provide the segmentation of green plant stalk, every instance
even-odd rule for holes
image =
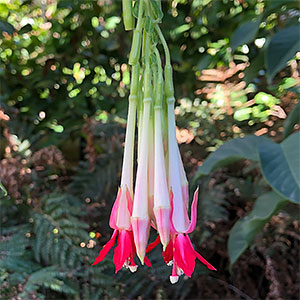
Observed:
[[[125,31],[129,31],[133,29],[134,27],[134,20],[132,12],[132,0],[122,0],[123,19],[123,20]]]
[[[149,34],[146,33],[145,48],[145,64],[146,66],[144,74],[144,102],[145,104],[145,99],[150,98],[152,98],[151,79],[150,59],[150,38]]]
[[[171,103],[175,104],[174,92],[173,77],[172,72],[173,74],[172,65],[171,67],[170,53],[165,39],[158,24],[155,24],[155,28],[158,35],[162,43],[164,50],[165,54],[166,62],[164,70],[165,80],[165,92],[168,104]]]
[[[141,143],[142,125],[143,125],[142,121],[143,113],[143,90],[144,74],[144,70],[142,66],[140,69],[140,78],[138,90],[138,155],[137,160],[139,160],[140,155]]]
[[[154,100],[151,105],[150,116],[150,118],[152,118],[154,113],[154,109],[155,100],[157,85],[157,78],[158,80],[157,71],[157,67],[156,60],[151,59],[151,67],[152,75],[153,91],[153,96]],[[152,54],[152,51],[151,52]]]
[[[138,15],[138,19],[136,27],[134,31],[132,43],[132,45],[129,57],[129,63],[130,65],[134,65],[138,62],[140,55],[141,41],[142,29],[144,22],[143,16],[144,10],[144,0],[140,0],[139,7]]]
[[[163,47],[165,54],[166,61],[166,65],[171,65],[170,53],[168,47],[167,43],[160,28],[158,24],[155,24],[155,29],[163,46]]]
[[[156,57],[157,71],[157,75],[155,95],[155,107],[159,107],[162,109],[163,88],[163,78],[162,71],[161,60],[159,52],[157,48],[155,46],[154,51]]]
[[[121,188],[128,188],[132,196],[133,193],[133,167],[134,145],[134,141],[136,121],[136,113],[138,92],[139,82],[139,64],[137,64],[132,67],[131,85],[130,87],[129,104],[127,120],[127,126],[126,130],[125,143],[123,163],[121,181]]]

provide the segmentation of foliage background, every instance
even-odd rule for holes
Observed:
[[[236,162],[214,170],[201,178],[197,170],[207,156],[229,140],[251,134],[268,136],[277,143],[283,141],[287,126],[290,132],[297,130],[299,83],[299,6],[296,1],[189,0],[162,1],[164,16],[161,26],[170,47],[174,72],[176,98],[177,136],[192,189],[199,184],[201,189],[198,226],[192,238],[196,248],[218,269],[218,273],[209,273],[198,263],[192,279],[183,278],[173,287],[168,280],[170,269],[163,264],[159,250],[149,256],[155,267],[150,270],[142,267],[133,275],[121,270],[116,276],[110,258],[95,267],[90,266],[111,233],[107,222],[118,186],[126,121],[127,100],[130,77],[127,61],[132,34],[124,31],[121,16],[121,2],[106,0],[91,1],[47,0],[40,1],[0,0],[0,105],[1,147],[0,178],[4,188],[1,198],[0,299],[109,299],[113,298],[144,299],[299,299],[299,218],[297,205],[290,203],[265,221],[259,233],[233,266],[229,265],[231,254],[226,245],[230,231],[236,221],[250,212],[256,199],[270,189],[260,171],[258,163],[250,160]]]

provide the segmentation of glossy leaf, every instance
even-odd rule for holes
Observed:
[[[17,32],[20,34],[24,34],[31,31],[32,30],[32,26],[29,24],[28,24],[24,26]]]
[[[247,159],[255,161],[259,160],[257,148],[258,144],[264,141],[268,141],[266,138],[259,136],[252,135],[254,136],[248,136],[244,138],[239,138],[231,140],[222,145],[205,160],[202,166],[200,166],[196,175],[196,178],[198,178],[202,175],[207,175],[212,171],[219,167],[225,166],[236,161],[243,159]]]
[[[262,173],[268,182],[272,187],[275,190],[284,197],[295,203],[300,203],[300,132],[296,132],[285,140],[280,144],[276,144],[272,142],[264,141],[259,144],[259,154]]]
[[[298,102],[288,116],[284,122],[284,133],[283,131],[284,137],[285,137],[289,136],[292,132],[295,124],[296,125],[300,120],[300,102]]]
[[[11,24],[6,21],[2,20],[0,20],[0,32],[5,32],[11,35],[14,33],[15,29]]]
[[[287,203],[287,200],[277,193],[273,191],[261,195],[255,202],[253,209],[249,215],[237,221],[231,230],[228,241],[227,245],[230,258],[230,261],[231,267],[245,250],[246,250],[253,240],[258,232],[262,229],[272,216],[276,214],[280,208]]]
[[[231,43],[232,51],[233,51],[239,46],[249,43],[253,41],[259,28],[260,23],[261,21],[261,17],[257,18],[257,19],[241,24],[232,35],[232,39]]]
[[[270,42],[266,51],[266,56],[265,60],[269,84],[274,77],[280,70],[284,68],[289,60],[293,58],[297,51],[299,51],[300,47],[299,33],[300,31],[300,25],[294,25],[296,26],[291,26],[277,32],[272,38]]]

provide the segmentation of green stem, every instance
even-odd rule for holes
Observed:
[[[143,122],[142,124],[143,114],[143,90],[144,74],[144,70],[141,66],[140,71],[140,77],[138,91],[138,125],[138,154],[137,161],[139,161],[141,145],[141,138],[142,128]]]
[[[163,88],[163,78],[162,71],[161,60],[159,52],[157,48],[155,46],[154,51],[156,57],[157,71],[158,69],[157,74],[158,74],[156,89],[155,103],[155,107],[159,107],[162,108],[162,104]]]
[[[143,25],[143,20],[144,4],[144,0],[139,0],[139,4],[138,17],[137,25],[136,29],[141,32]]]
[[[121,188],[128,188],[132,196],[133,193],[133,167],[134,145],[134,141],[136,121],[136,113],[137,101],[139,77],[139,66],[137,63],[132,69],[131,82],[131,86],[129,100],[129,104],[127,120],[127,126],[126,130],[125,143],[123,163],[122,171],[121,184]]]
[[[164,49],[166,60],[166,65],[171,65],[170,54],[168,46],[166,41],[160,28],[158,24],[155,24],[155,29],[162,43]]]
[[[132,13],[132,0],[122,0],[123,19],[124,26],[126,31],[132,30],[134,26],[134,21]]]
[[[166,60],[166,64],[164,69],[165,81],[165,92],[168,104],[169,103],[175,103],[174,92],[173,77],[172,72],[173,74],[172,65],[171,67],[170,53],[165,39],[158,24],[155,24],[155,28],[162,43],[164,49]]]
[[[140,0],[139,4],[138,19],[136,28],[135,28],[133,36],[132,45],[129,57],[129,64],[131,65],[135,65],[138,61],[140,57],[141,39],[141,35],[142,29],[144,22],[143,14],[144,12],[144,0]]]
[[[146,34],[145,47],[145,64],[146,66],[144,74],[144,102],[147,101],[151,101],[152,99],[151,78],[150,59],[150,36],[147,32]]]

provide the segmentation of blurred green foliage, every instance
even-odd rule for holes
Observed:
[[[1,186],[0,286],[1,299],[11,299],[18,296],[22,299],[44,298],[49,299],[88,299],[135,298],[141,295],[145,298],[170,299],[196,298],[195,287],[198,279],[182,280],[175,286],[169,286],[168,271],[158,250],[149,257],[155,267],[152,271],[141,266],[136,274],[121,272],[115,276],[109,258],[95,268],[90,265],[109,236],[108,217],[116,193],[119,180],[130,74],[127,62],[131,41],[131,33],[123,31],[121,1],[100,0],[96,1],[44,0],[38,1],[0,0],[0,83],[1,160],[0,172]],[[179,133],[185,127],[190,134],[181,137],[184,160],[191,178],[196,167],[208,154],[224,144],[215,155],[227,147],[227,139],[244,137],[248,133],[267,134],[279,142],[292,133],[299,118],[299,103],[283,124],[283,120],[297,101],[299,77],[297,66],[299,59],[299,6],[297,1],[219,0],[162,0],[164,16],[161,26],[170,47],[173,67],[177,103],[176,112]],[[199,217],[201,230],[194,234],[197,248],[215,234],[216,238],[207,247],[212,263],[223,270],[220,276],[228,276],[229,263],[228,256],[212,249],[226,244],[226,236],[213,233],[211,227],[226,223],[230,226],[242,215],[234,210],[233,198],[243,207],[257,199],[253,210],[247,220],[258,225],[256,212],[269,187],[254,163],[233,171],[230,175],[206,172],[207,177],[193,181],[201,186]],[[250,147],[248,159],[259,160],[255,151]],[[196,275],[205,273],[202,267],[196,266]],[[243,235],[247,245],[254,242]],[[264,216],[263,225],[269,218],[271,213]],[[240,148],[228,149],[229,154]],[[202,167],[206,169],[210,157]],[[228,297],[236,298],[233,291]],[[251,141],[250,146],[255,147],[256,143]],[[271,144],[278,150],[279,144]]]

